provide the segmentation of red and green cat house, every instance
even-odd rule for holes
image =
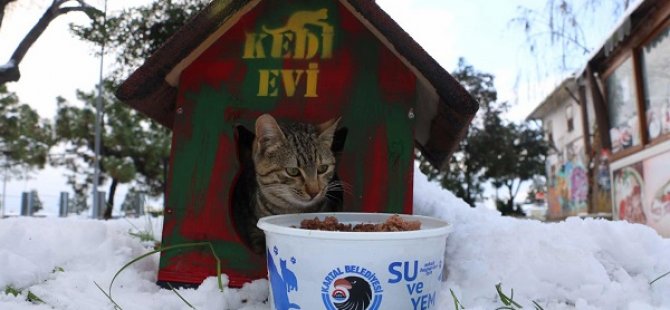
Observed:
[[[437,167],[446,161],[464,134],[478,107],[476,101],[432,58],[372,0],[215,0],[175,34],[123,83],[116,94],[119,99],[173,131],[163,233],[163,246],[209,241],[220,258],[232,286],[240,286],[245,282],[266,276],[265,259],[253,253],[241,240],[235,228],[232,206],[244,151],[240,146],[248,137],[258,116],[268,113],[281,120],[321,123],[339,117],[341,131],[338,150],[337,176],[352,187],[342,198],[344,211],[411,213],[414,151],[416,146]],[[208,248],[192,248],[162,252],[158,282],[199,283],[216,272],[215,259]]]

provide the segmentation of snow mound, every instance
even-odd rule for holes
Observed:
[[[438,309],[455,309],[451,290],[466,309],[493,309],[503,306],[495,287],[498,283],[509,297],[513,288],[515,301],[528,309],[535,309],[534,302],[546,309],[670,309],[670,276],[648,284],[670,270],[670,240],[663,239],[647,226],[601,220],[571,218],[561,223],[542,223],[537,221],[502,217],[497,212],[482,208],[472,208],[449,192],[430,182],[417,170],[415,174],[414,199],[415,213],[443,218],[452,224],[453,229],[447,241],[446,264],[448,277],[440,296]],[[101,221],[72,218],[11,218],[0,220],[0,309],[112,309],[113,305],[97,287],[96,283],[106,290],[116,271],[128,261],[151,250],[152,242],[140,240],[136,234],[143,231],[160,241],[161,221],[141,219]],[[112,293],[115,300],[123,309],[184,309],[188,307],[175,293],[155,286],[158,254],[131,265],[117,279]],[[267,309],[268,285],[267,280],[257,280],[239,289],[226,288],[220,293],[215,277],[210,277],[196,289],[179,289],[179,294],[198,309]],[[45,302],[37,305],[26,301],[29,291]],[[22,292],[17,295],[3,293],[8,287]]]

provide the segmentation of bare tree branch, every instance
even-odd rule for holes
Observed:
[[[22,60],[28,51],[39,38],[54,19],[61,15],[77,11],[84,12],[90,16],[90,12],[96,9],[82,0],[74,0],[79,5],[70,7],[61,7],[65,4],[73,0],[55,0],[45,11],[39,20],[22,40],[17,47],[6,65],[0,67],[0,85],[10,82],[14,82],[20,80],[20,73],[19,66]],[[16,0],[0,0],[0,9],[4,3],[12,2]]]

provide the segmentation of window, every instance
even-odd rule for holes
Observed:
[[[640,59],[642,72],[643,90],[645,108],[649,138],[652,140],[664,134],[670,133],[670,30],[670,26],[667,26],[640,50]]]
[[[638,123],[638,114],[637,110],[635,80],[632,59],[629,57],[617,68],[606,78],[606,87],[610,128],[610,135],[612,143],[612,152],[614,153],[640,144],[640,135]]]
[[[549,120],[544,123],[544,131],[546,135],[546,138],[550,146],[554,145],[552,130],[552,122]]]
[[[572,105],[570,105],[566,107],[566,109],[565,114],[566,112],[567,126],[568,132],[572,132],[574,130],[574,126],[573,109]]]

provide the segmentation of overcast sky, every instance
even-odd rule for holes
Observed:
[[[520,29],[509,27],[509,20],[518,14],[518,5],[541,9],[544,3],[536,0],[508,0],[504,1],[476,0],[377,0],[378,4],[393,18],[449,72],[457,66],[458,57],[463,57],[478,70],[494,74],[500,100],[516,103],[507,116],[512,120],[523,120],[560,80],[557,76],[538,78],[534,81],[521,83],[514,89],[521,68],[529,69],[532,61],[524,51],[524,38]],[[86,17],[80,13],[71,13],[55,20],[30,50],[20,65],[22,76],[20,82],[8,84],[9,89],[17,93],[22,102],[30,104],[45,118],[53,118],[56,111],[56,96],[62,96],[75,103],[75,89],[91,90],[98,80],[99,60],[93,56],[94,47],[77,40],[69,31],[69,23],[85,23]],[[7,61],[20,40],[29,30],[51,0],[24,0],[15,4],[8,13],[0,29],[0,65]],[[49,213],[56,213],[59,191],[71,191],[62,176],[63,170],[49,168],[35,175],[31,180],[7,182],[7,198],[8,212],[17,213],[21,192],[38,188],[40,197],[44,201]],[[128,6],[151,2],[149,0],[109,0],[108,5],[110,12]],[[125,194],[125,186],[117,191],[116,201],[120,204]],[[102,8],[104,2],[100,0],[90,0],[91,5]],[[106,69],[113,59],[106,59]]]

